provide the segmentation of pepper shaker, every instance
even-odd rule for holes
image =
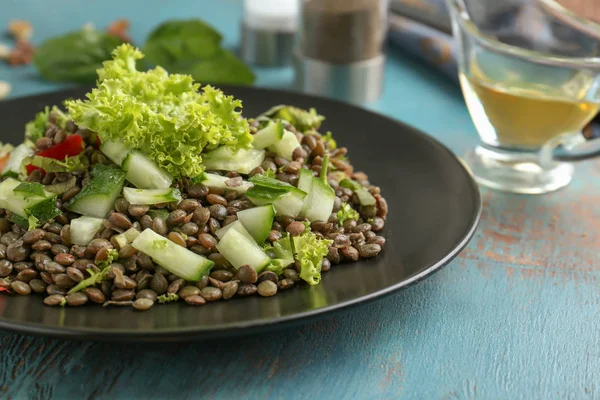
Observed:
[[[294,47],[294,43],[298,20],[298,0],[244,0],[244,16],[241,25],[241,36],[242,40],[241,53],[243,60],[250,64],[269,67],[278,66],[284,66],[292,64]]]
[[[299,16],[300,20],[296,48],[296,83],[299,89],[309,93],[331,97],[358,104],[374,101],[380,97],[382,90],[385,61],[384,45],[387,31],[389,0],[301,0]]]

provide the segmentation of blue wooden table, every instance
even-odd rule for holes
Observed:
[[[579,163],[575,181],[564,191],[538,197],[513,195],[483,190],[484,210],[480,229],[467,249],[449,266],[415,287],[341,316],[293,330],[277,331],[259,336],[192,344],[130,345],[66,342],[0,332],[0,399],[133,399],[137,398],[208,399],[269,398],[308,399],[600,399],[600,207],[600,162]],[[239,42],[238,23],[241,13],[241,1],[159,0],[130,1],[104,0],[3,0],[0,9],[0,28],[13,18],[28,19],[35,27],[34,42],[79,27],[89,21],[102,28],[119,16],[131,20],[133,39],[140,43],[152,27],[162,20],[195,16],[205,19],[222,31],[229,47]],[[476,135],[458,88],[404,54],[390,50],[384,94],[380,101],[368,107],[413,125],[433,135],[459,154],[476,143]],[[14,97],[55,90],[65,87],[40,81],[32,67],[10,68],[0,65],[0,80],[11,81]],[[293,78],[290,70],[259,70],[258,86],[289,87]]]

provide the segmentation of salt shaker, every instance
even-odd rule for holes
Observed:
[[[327,96],[358,104],[371,102],[379,98],[382,90],[385,61],[384,45],[388,24],[388,14],[389,0],[301,0],[299,29],[296,45],[296,78],[299,89],[309,93]]]
[[[244,0],[244,15],[241,27],[241,35],[242,39],[241,52],[242,57],[247,63],[262,66],[284,66],[292,64],[295,35],[297,31],[299,0]]]

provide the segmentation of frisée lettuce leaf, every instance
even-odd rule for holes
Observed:
[[[252,139],[247,120],[240,115],[241,102],[208,85],[201,88],[190,75],[169,74],[161,66],[144,72],[136,70],[137,61],[144,57],[139,50],[128,44],[124,44],[113,50],[113,59],[105,62],[103,68],[98,70],[98,86],[88,93],[86,100],[72,100],[64,103],[77,126],[97,132],[101,140],[123,141],[128,147],[143,152],[161,168],[176,178],[184,176],[193,178],[201,175],[204,169],[200,152],[225,145],[234,150],[250,147]]]

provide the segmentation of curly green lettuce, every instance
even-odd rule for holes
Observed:
[[[262,116],[277,119],[281,119],[289,122],[297,129],[303,132],[313,129],[318,129],[325,118],[324,116],[318,114],[314,108],[310,108],[309,111],[288,105],[279,105],[273,107],[260,115]]]
[[[54,118],[56,125],[64,129],[69,118],[70,117],[57,107],[55,105],[50,109],[47,105],[44,110],[37,113],[32,121],[28,122],[25,126],[25,139],[35,143],[37,139],[43,137],[46,131],[50,119],[51,113]]]
[[[284,235],[282,238],[272,243],[273,244],[267,243],[263,248],[267,254],[271,257],[271,261],[269,265],[267,265],[266,270],[274,272],[278,275],[280,275],[286,267],[295,262],[294,257],[291,239],[290,235]]]
[[[296,259],[300,262],[301,266],[300,277],[311,285],[317,285],[321,279],[321,270],[323,258],[328,254],[328,246],[333,243],[333,241],[319,238],[313,233],[309,231],[305,231],[302,235],[293,238],[293,243],[296,255]]]
[[[358,221],[360,217],[359,213],[355,210],[348,204],[347,203],[343,203],[340,209],[337,213],[336,215],[338,219],[339,225],[343,225],[345,221],[350,220]]]
[[[175,178],[185,176],[193,178],[199,176],[203,170],[201,152],[225,145],[235,150],[250,147],[252,139],[247,121],[241,115],[241,101],[225,95],[218,89],[208,86],[201,88],[189,75],[169,74],[161,66],[145,72],[136,70],[136,62],[144,57],[139,50],[128,44],[124,44],[113,50],[113,59],[105,62],[102,69],[98,70],[98,86],[88,93],[86,100],[77,100],[64,102],[70,114],[77,126],[97,132],[101,140],[123,141],[128,146],[144,153]]]
[[[67,157],[63,160],[59,160],[47,157],[37,155],[25,157],[22,162],[20,167],[22,174],[27,174],[26,165],[32,165],[42,169],[47,172],[52,172],[56,173],[58,172],[65,173],[79,171],[85,171],[88,167],[89,163],[88,159],[84,153],[80,153],[79,155],[71,157]]]

